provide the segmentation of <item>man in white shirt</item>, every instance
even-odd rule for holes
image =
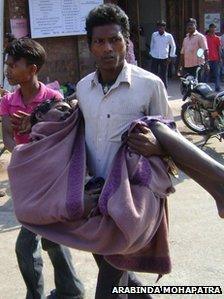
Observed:
[[[118,6],[110,4],[105,4],[97,7],[91,11],[87,18],[86,23],[87,36],[90,50],[95,59],[97,67],[96,72],[88,75],[77,84],[77,98],[85,120],[85,133],[87,153],[87,165],[91,175],[98,177],[100,176],[105,179],[109,171],[113,159],[117,151],[121,145],[121,136],[128,128],[133,121],[146,115],[161,115],[168,118],[172,118],[172,114],[167,99],[167,94],[164,86],[160,78],[134,65],[129,64],[125,61],[126,49],[129,36],[129,21],[127,16]],[[93,255],[99,268],[99,272],[95,299],[117,299],[124,298],[117,294],[111,294],[112,286],[127,285],[137,286],[141,284],[132,273],[115,268],[106,262],[103,256]],[[141,128],[142,134],[132,134],[131,138],[128,142],[129,146],[140,154],[147,156],[161,154],[161,148],[157,145],[153,145],[146,136],[149,134],[149,130],[145,128]],[[151,296],[142,294],[141,299],[151,298]],[[133,299],[138,298],[133,293],[130,298]]]
[[[165,31],[166,27],[166,23],[164,21],[161,21],[157,22],[157,31],[152,34],[150,48],[150,54],[152,58],[152,60],[151,71],[155,74],[159,76],[162,80],[166,88],[167,88],[168,82],[168,67],[170,59],[169,60],[170,56],[172,58],[176,57],[176,47],[175,42],[173,36]]]

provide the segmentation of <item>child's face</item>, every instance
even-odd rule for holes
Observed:
[[[36,71],[36,66],[34,65],[28,65],[25,59],[23,58],[20,59],[16,61],[14,59],[12,56],[8,55],[5,62],[6,66],[5,74],[8,79],[10,85],[13,85],[22,84],[29,81],[35,75]]]
[[[44,113],[46,114],[40,113],[37,115],[36,116],[39,121],[50,121],[55,122],[62,121],[69,117],[73,111],[71,107],[67,103],[60,101],[56,103],[55,104],[48,112]]]

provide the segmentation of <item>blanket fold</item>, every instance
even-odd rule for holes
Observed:
[[[160,157],[152,156],[147,159],[130,151],[126,145],[122,144],[115,157],[98,202],[99,213],[87,219],[82,217],[84,209],[83,203],[84,183],[86,168],[85,139],[83,117],[78,109],[66,120],[60,123],[39,123],[33,127],[32,135],[33,143],[17,146],[13,152],[12,157],[8,170],[15,213],[19,221],[30,230],[50,240],[70,247],[103,255],[108,262],[120,269],[148,272],[162,274],[169,273],[171,269],[168,241],[168,227],[166,203],[166,197],[174,190],[165,163]],[[177,165],[211,194],[216,201],[220,217],[224,217],[223,190],[224,192],[224,167],[189,142],[174,130],[175,124],[158,117],[145,117],[131,124],[129,132],[136,130],[138,123],[149,127],[166,152],[171,156]]]
[[[8,170],[15,213],[19,221],[30,230],[52,241],[74,248],[104,255],[108,262],[120,269],[149,272],[161,274],[170,272],[171,268],[168,241],[168,229],[165,205],[167,195],[173,192],[172,183],[168,174],[166,164],[158,157],[154,156],[148,159],[130,152],[124,143],[116,155],[100,196],[98,206],[100,213],[87,219],[82,218],[83,208],[83,198],[86,167],[84,127],[82,115],[78,109],[67,120],[60,123],[39,123],[33,127],[32,136],[33,143],[17,146],[13,152],[11,161]],[[145,124],[149,126],[153,118],[148,118]],[[130,131],[134,130],[138,121],[131,126]]]

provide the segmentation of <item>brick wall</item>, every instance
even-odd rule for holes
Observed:
[[[48,77],[50,81],[58,80],[62,84],[68,82],[76,83],[79,79],[90,72],[94,70],[94,63],[92,58],[91,58],[85,36],[70,36],[66,37],[56,37],[50,38],[36,39],[45,49],[47,53],[47,61],[40,73],[39,77],[42,82],[47,82]],[[8,0],[5,9],[5,32],[10,32],[10,18],[27,18],[29,21],[28,0]]]

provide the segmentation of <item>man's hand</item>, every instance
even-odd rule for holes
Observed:
[[[98,201],[100,194],[102,190],[102,188],[97,188],[99,189],[93,189],[84,192],[84,210],[83,217],[86,218],[87,218],[93,209],[97,207],[98,203]]]
[[[14,113],[12,117],[11,115],[11,120],[12,128],[17,132],[20,134],[26,134],[30,133],[31,129],[30,116],[31,115],[22,111],[17,111],[19,112]]]
[[[205,72],[208,73],[210,72],[210,67],[208,62],[206,62],[205,65]]]
[[[165,154],[157,141],[155,137],[149,128],[142,126],[137,127],[140,129],[140,133],[132,133],[128,136],[127,141],[127,143],[131,150],[145,157],[149,157],[153,155],[157,155],[161,156],[165,155]]]

